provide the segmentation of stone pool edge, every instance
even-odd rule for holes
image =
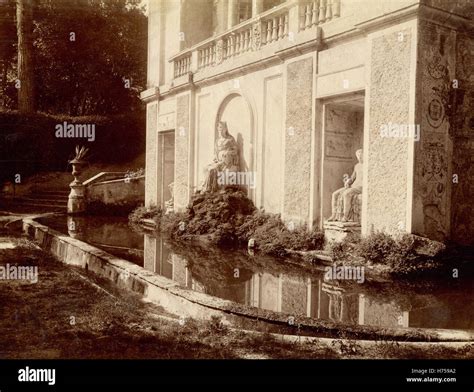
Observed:
[[[295,316],[289,321],[290,314],[284,314],[252,307],[182,288],[178,283],[149,271],[129,261],[114,256],[98,248],[59,232],[37,222],[31,217],[22,219],[24,233],[36,240],[41,248],[51,253],[63,263],[83,268],[112,281],[119,287],[140,294],[144,300],[154,303],[181,317],[190,317],[202,319],[210,319],[214,316],[223,318],[228,322],[244,318],[256,320],[283,327],[290,327],[300,334],[309,333],[316,333],[332,337],[352,337],[356,339],[408,341],[455,342],[474,342],[474,332],[459,330],[408,328],[383,328],[371,326],[349,325],[341,325],[328,321]]]

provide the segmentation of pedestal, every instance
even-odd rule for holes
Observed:
[[[73,181],[70,185],[71,191],[69,195],[67,209],[68,214],[77,214],[82,213],[86,211],[84,191],[86,187],[81,183],[77,181]]]
[[[359,222],[346,222],[334,221],[330,222],[326,220],[323,225],[325,237],[328,242],[340,242],[344,240],[347,236],[352,234],[357,235],[361,235],[361,226]]]

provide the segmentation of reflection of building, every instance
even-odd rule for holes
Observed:
[[[192,287],[192,282],[190,273],[187,267],[187,260],[171,252],[161,237],[155,237],[148,235],[144,235],[144,268],[179,283],[180,285],[201,291],[194,287]]]
[[[234,279],[227,285],[212,284],[205,285],[193,276],[189,268],[187,259],[170,251],[162,237],[156,236],[144,235],[144,268],[172,280],[189,289],[226,299],[240,303],[246,303],[246,294],[247,286]]]
[[[472,6],[467,2],[428,0],[355,1],[349,0],[151,0],[149,12],[148,88],[142,95],[147,107],[146,205],[162,205],[172,197],[167,185],[174,183],[174,205],[178,210],[186,205],[192,192],[203,180],[203,168],[213,159],[216,121],[225,120],[240,147],[242,170],[256,172],[257,187],[248,191],[256,205],[281,215],[285,220],[302,221],[322,227],[322,221],[329,216],[330,194],[342,186],[342,176],[354,166],[356,148],[364,148],[364,191],[361,200],[362,231],[401,229],[439,239],[451,238],[468,244],[474,237],[474,216],[469,200],[473,198],[474,170],[469,160],[473,153],[472,115],[474,107],[472,69],[473,39],[467,32],[472,28]],[[405,137],[415,124],[420,125],[422,134]],[[453,187],[452,175],[458,173],[457,182]],[[454,89],[452,80],[459,82]]]
[[[356,293],[347,293],[340,287],[323,281],[322,277],[303,277],[285,274],[274,275],[269,273],[253,273],[249,279],[239,280],[229,278],[228,283],[208,281],[204,283],[193,276],[188,266],[188,261],[183,257],[172,253],[165,243],[162,238],[145,235],[144,252],[145,268],[158,274],[175,281],[184,287],[221,298],[271,311],[286,313],[292,315],[324,319],[348,324],[375,325],[389,327],[408,326],[408,312],[402,311],[394,302],[384,303]]]
[[[296,315],[335,321],[347,324],[372,325],[390,327],[408,327],[408,312],[401,310],[395,303],[381,303],[361,294],[353,293],[345,293],[344,289],[324,282],[320,279],[310,278],[302,278],[281,274],[277,276],[264,273],[262,274],[254,274],[250,281],[246,283],[248,295],[246,304],[264,309]]]
[[[361,295],[359,299],[359,324],[375,325],[385,327],[409,327],[409,311],[402,311],[399,306],[398,306],[392,302],[383,302],[377,301],[366,296]]]

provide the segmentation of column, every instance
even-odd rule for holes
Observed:
[[[239,0],[228,0],[228,18],[227,29],[229,29],[238,24],[239,16]]]
[[[252,17],[256,17],[259,14],[263,12],[263,8],[264,4],[263,5],[263,0],[252,0]]]
[[[215,0],[214,3],[216,19],[216,25],[214,33],[219,34],[223,32],[227,29],[228,17],[228,4],[226,0]]]

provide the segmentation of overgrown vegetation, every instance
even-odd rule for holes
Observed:
[[[402,235],[396,238],[382,232],[377,232],[361,239],[356,248],[356,253],[360,256],[369,261],[375,263],[383,263],[388,265],[391,267],[400,266],[405,263],[413,263],[418,257],[414,251],[414,242],[410,235]]]
[[[321,249],[324,244],[324,234],[318,231],[308,231],[303,225],[294,227],[283,222],[279,215],[266,213],[255,208],[251,200],[247,198],[243,191],[236,189],[229,188],[215,193],[195,194],[185,213],[177,213],[165,214],[159,209],[155,208],[151,209],[139,208],[130,215],[130,220],[133,225],[145,218],[154,219],[157,224],[157,230],[164,233],[177,240],[188,240],[197,238],[218,246],[247,246],[248,240],[253,239],[258,250],[263,253],[278,256],[287,255],[287,250],[312,250]]]
[[[362,262],[387,266],[392,274],[407,274],[419,271],[423,271],[432,270],[440,267],[441,263],[438,257],[431,257],[421,254],[417,250],[417,245],[413,236],[409,234],[401,234],[397,236],[392,236],[383,232],[376,232],[362,238],[357,236],[349,236],[339,243],[331,243],[329,247],[332,258],[336,261],[343,261],[348,263],[357,262]]]
[[[261,211],[255,211],[252,215],[247,218],[241,227],[237,229],[238,236],[246,242],[251,239],[255,239],[258,249],[264,253],[276,256],[286,256],[288,249],[295,250],[315,250],[322,249],[324,245],[324,235],[321,231],[309,230],[303,225],[294,226],[290,221],[287,225],[281,220],[280,215],[274,214],[268,214]]]
[[[28,70],[35,85],[34,92],[37,110],[47,113],[61,113],[77,116],[98,114],[105,115],[134,112],[142,112],[142,107],[138,94],[146,88],[147,30],[147,21],[142,2],[134,0],[97,1],[95,0],[43,0],[23,3],[33,13],[26,30],[32,29],[30,51],[33,66]],[[0,106],[10,109],[17,109],[18,88],[15,83],[18,76],[17,2],[13,0],[1,0],[0,5],[1,22],[0,27],[0,62],[2,73],[0,77]]]
[[[294,225],[290,222],[283,222],[279,215],[267,213],[254,207],[252,203],[241,190],[229,188],[216,193],[196,194],[185,212],[165,214],[160,208],[147,209],[143,207],[136,209],[130,216],[130,223],[138,225],[141,219],[147,218],[155,221],[157,230],[176,241],[198,240],[203,243],[226,247],[246,247],[250,240],[255,241],[255,249],[264,254],[280,257],[288,256],[294,251],[303,251],[322,250],[325,244],[324,233],[317,230],[308,230],[302,225]],[[345,264],[370,265],[374,266],[373,273],[413,276],[420,274],[446,272],[452,265],[453,260],[459,261],[459,257],[450,257],[450,252],[444,251],[444,245],[409,233],[393,236],[383,232],[376,232],[362,238],[358,235],[352,234],[341,242],[328,244],[329,253],[333,260]],[[319,256],[313,253],[304,254],[304,259],[311,263],[321,264]]]
[[[55,137],[55,127],[59,124],[88,124],[96,126],[91,161],[112,164],[129,162],[145,150],[145,118],[144,107],[139,96],[146,87],[147,41],[147,18],[143,3],[138,0],[99,1],[95,0],[50,0],[28,1],[0,0],[0,185],[5,181],[13,182],[17,173],[21,173],[22,180],[41,171],[67,171],[67,163],[75,144],[86,140],[73,137]]]

